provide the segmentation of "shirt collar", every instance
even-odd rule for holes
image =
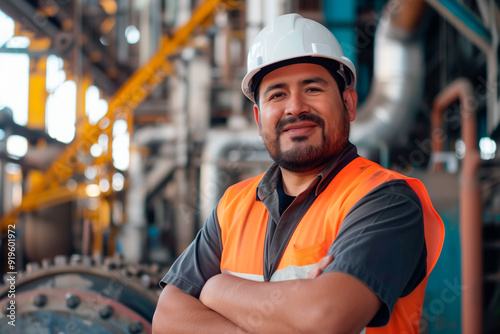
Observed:
[[[317,175],[306,191],[309,191],[315,187],[315,196],[318,196],[328,185],[331,181],[344,167],[358,156],[356,146],[349,142],[348,142],[339,154],[319,173]],[[261,201],[277,189],[278,181],[281,176],[281,172],[278,164],[273,163],[268,169],[258,185],[256,193],[256,200]]]

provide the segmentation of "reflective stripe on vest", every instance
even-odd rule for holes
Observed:
[[[271,282],[275,282],[296,279],[300,279],[307,278],[307,275],[314,265],[313,263],[309,265],[301,266],[302,267],[294,266],[290,266],[280,270],[277,270],[272,276],[270,280]],[[222,270],[222,273],[226,273],[242,278],[254,281],[264,282],[264,275],[259,275],[242,273],[234,272],[226,270]]]
[[[426,190],[421,182],[386,169],[371,161],[358,157],[341,170],[314,202],[300,221],[291,237],[279,264],[278,269],[272,276],[273,281],[305,278],[309,269],[323,257],[336,237],[344,218],[353,206],[364,196],[382,183],[396,179],[404,179],[418,196],[422,205],[427,253],[427,276],[413,292],[397,301],[389,323],[383,327],[366,329],[366,334],[383,333],[418,333],[418,328],[428,276],[437,261],[444,239],[444,228],[441,220],[433,208]],[[256,200],[256,188],[263,175],[233,185],[226,191],[217,208],[217,215],[221,231],[223,250],[221,258],[221,271],[245,278],[256,280],[263,280],[263,269],[264,247],[268,217],[268,213],[263,203]],[[322,223],[318,225],[318,217],[324,217]]]

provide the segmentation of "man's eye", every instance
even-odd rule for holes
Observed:
[[[277,98],[279,98],[285,95],[283,94],[285,93],[278,92],[280,93],[276,93],[272,95],[269,99],[270,100]]]
[[[321,91],[321,89],[316,87],[311,87],[307,88],[307,91],[310,92],[317,92]]]

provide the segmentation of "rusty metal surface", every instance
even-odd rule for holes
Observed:
[[[12,291],[8,280],[10,276],[4,277],[5,285],[0,286],[0,333],[95,333],[99,334],[122,333],[151,333],[151,322],[160,290],[158,283],[165,270],[156,265],[128,265],[118,258],[99,259],[74,255],[69,259],[64,256],[57,257],[52,261],[47,260],[40,263],[29,263],[25,271],[18,273],[15,278],[15,296],[11,295]],[[8,308],[15,301],[15,310]],[[15,327],[8,323],[15,319]]]
[[[32,333],[88,333],[99,334],[122,333],[151,333],[151,322],[129,308],[118,302],[95,293],[68,289],[42,289],[38,290],[31,290],[20,293],[16,296],[16,326],[9,325],[10,318],[3,311],[0,317],[0,333],[21,333],[25,334]],[[0,302],[4,309],[7,301],[3,298]]]

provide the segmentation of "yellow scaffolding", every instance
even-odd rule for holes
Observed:
[[[206,0],[194,11],[190,20],[173,34],[171,38],[163,36],[160,48],[149,62],[136,71],[115,94],[109,103],[106,115],[95,125],[91,124],[86,120],[78,125],[78,130],[74,139],[41,177],[36,179],[32,187],[23,197],[21,205],[16,208],[3,217],[0,223],[0,231],[4,231],[8,225],[14,223],[18,214],[24,211],[31,211],[43,205],[52,205],[72,200],[81,196],[82,190],[81,186],[74,190],[70,190],[62,183],[69,179],[76,172],[82,172],[87,164],[83,161],[88,158],[91,146],[96,143],[102,134],[110,135],[115,121],[121,119],[126,121],[132,130],[133,110],[148,97],[157,86],[164,81],[167,76],[173,73],[173,68],[167,57],[180,51],[197,29],[203,30],[212,23],[213,14],[218,8],[223,9],[227,7],[236,8],[241,5],[242,1],[226,0]]]

